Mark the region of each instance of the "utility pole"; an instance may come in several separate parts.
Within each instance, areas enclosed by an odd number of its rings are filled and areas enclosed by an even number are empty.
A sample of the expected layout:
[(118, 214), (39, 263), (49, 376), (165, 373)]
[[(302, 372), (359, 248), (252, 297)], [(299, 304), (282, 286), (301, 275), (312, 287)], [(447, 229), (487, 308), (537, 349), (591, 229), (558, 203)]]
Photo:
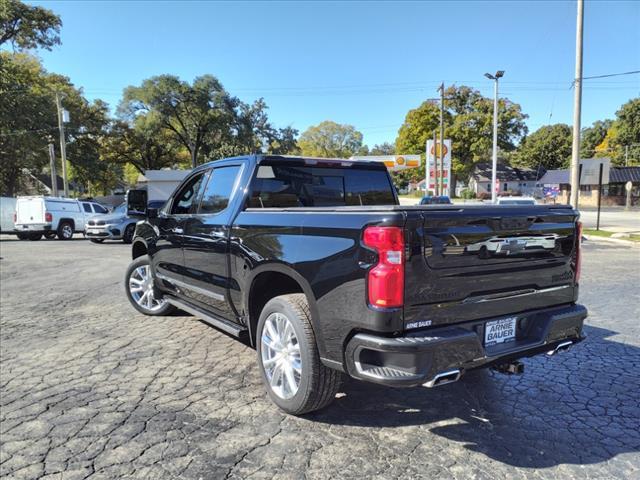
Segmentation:
[(427, 196), (428, 193), (429, 181), (430, 170), (429, 165), (429, 155), (428, 142), (428, 138), (425, 142), (425, 178), (424, 176), (425, 182), (425, 192), (424, 196)]
[(492, 203), (497, 203), (497, 193), (496, 189), (497, 185), (497, 153), (498, 147), (497, 143), (498, 135), (498, 84), (499, 78), (503, 77), (505, 71), (497, 71), (494, 76), (486, 72), (484, 76), (494, 81), (494, 94), (493, 129), (493, 138), (492, 161), (492, 178), (491, 185)]
[(59, 92), (56, 92), (56, 102), (58, 121), (60, 140), (61, 161), (62, 165), (62, 171), (64, 190), (64, 197), (69, 197), (68, 180), (67, 173), (66, 150), (66, 143), (64, 129), (64, 123), (63, 110), (61, 102), (61, 97)]
[(628, 155), (630, 146), (631, 148), (640, 146), (640, 143), (632, 143), (634, 144), (626, 145), (625, 146), (625, 166), (629, 166), (629, 160)]
[(433, 146), (433, 150), (434, 172), (434, 195), (437, 196), (439, 195), (439, 182), (437, 176), (438, 176), (437, 147), (437, 130), (434, 129)]
[(628, 148), (629, 148), (627, 144), (625, 147), (625, 167), (628, 166)]
[(53, 196), (57, 198), (58, 194), (57, 175), (55, 161), (55, 156), (54, 147), (53, 143), (49, 143), (48, 145), (50, 161), (51, 181), (52, 188), (51, 191)]
[(440, 167), (439, 172), (440, 194), (444, 196), (444, 180), (443, 176), (444, 168), (444, 125), (443, 121), (444, 109), (444, 83), (442, 83), (438, 90), (439, 90), (441, 94), (440, 103), (440, 136), (439, 161)]
[(573, 128), (572, 154), (571, 163), (571, 186), (570, 203), (573, 208), (577, 209), (580, 189), (580, 150), (581, 116), (582, 86), (583, 58), (583, 32), (584, 0), (577, 0), (576, 48), (575, 72), (574, 87), (574, 105)]

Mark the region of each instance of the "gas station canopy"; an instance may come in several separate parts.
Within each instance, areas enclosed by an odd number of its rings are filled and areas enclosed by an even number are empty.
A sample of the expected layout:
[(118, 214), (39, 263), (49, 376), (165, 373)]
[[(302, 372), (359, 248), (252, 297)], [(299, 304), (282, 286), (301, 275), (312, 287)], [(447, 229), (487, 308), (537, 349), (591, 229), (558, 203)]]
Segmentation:
[(380, 155), (378, 156), (354, 156), (350, 157), (350, 160), (363, 161), (377, 161), (385, 163), (385, 164), (390, 171), (400, 171), (409, 168), (418, 168), (421, 164), (421, 159), (420, 155)]

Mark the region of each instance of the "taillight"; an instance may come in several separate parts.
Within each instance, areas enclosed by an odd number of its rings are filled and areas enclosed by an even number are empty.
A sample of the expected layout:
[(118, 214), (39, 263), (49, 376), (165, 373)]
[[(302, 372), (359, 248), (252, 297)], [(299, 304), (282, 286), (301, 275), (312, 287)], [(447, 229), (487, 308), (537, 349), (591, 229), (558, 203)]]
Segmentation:
[(378, 254), (378, 263), (368, 271), (368, 298), (369, 304), (377, 307), (388, 308), (402, 307), (403, 303), (404, 285), (404, 242), (403, 229), (399, 227), (392, 227), (372, 226), (366, 228), (363, 235), (363, 244), (376, 250)]
[(13, 217), (13, 222), (14, 224), (17, 223), (17, 212), (14, 212)]
[(52, 220), (53, 218), (51, 213), (50, 212), (46, 212), (45, 215), (45, 222), (52, 222)]
[(576, 233), (577, 237), (576, 241), (575, 268), (575, 274), (574, 278), (576, 283), (578, 283), (580, 278), (581, 270), (582, 256), (581, 251), (581, 247), (583, 227), (582, 222), (577, 221), (576, 224)]

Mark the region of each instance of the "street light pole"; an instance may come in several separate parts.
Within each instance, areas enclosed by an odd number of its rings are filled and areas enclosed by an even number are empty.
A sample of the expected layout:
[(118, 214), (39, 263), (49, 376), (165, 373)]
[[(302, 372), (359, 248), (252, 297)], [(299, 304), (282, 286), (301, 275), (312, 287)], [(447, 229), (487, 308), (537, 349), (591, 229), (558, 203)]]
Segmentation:
[(492, 161), (492, 179), (491, 183), (492, 203), (496, 204), (497, 200), (496, 184), (497, 186), (497, 151), (498, 147), (497, 143), (498, 137), (498, 80), (504, 75), (504, 71), (497, 71), (495, 76), (485, 72), (485, 77), (494, 80), (494, 100), (493, 123), (493, 138)]
[(440, 195), (439, 189), (438, 176), (438, 172), (437, 149), (437, 131), (438, 130), (434, 129), (433, 138), (433, 150), (434, 172), (434, 195), (436, 196)]
[(571, 171), (571, 178), (570, 203), (573, 208), (577, 209), (578, 205), (580, 186), (580, 150), (581, 116), (582, 86), (583, 60), (583, 27), (584, 7), (583, 0), (577, 0), (576, 52), (575, 74), (574, 85), (574, 106), (573, 129), (572, 152), (570, 173)]
[[(444, 180), (443, 176), (444, 170), (444, 116), (444, 83), (442, 83), (438, 90), (439, 90), (441, 94), (440, 107), (440, 136), (439, 159), (439, 180), (437, 177), (436, 181), (439, 181), (440, 187), (440, 195), (444, 195)], [(438, 149), (435, 150), (438, 152)]]

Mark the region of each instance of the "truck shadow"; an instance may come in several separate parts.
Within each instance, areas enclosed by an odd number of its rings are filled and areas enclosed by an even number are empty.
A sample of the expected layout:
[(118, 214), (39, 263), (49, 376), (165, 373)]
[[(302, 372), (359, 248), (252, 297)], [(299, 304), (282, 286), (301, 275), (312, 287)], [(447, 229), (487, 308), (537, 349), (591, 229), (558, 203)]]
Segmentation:
[[(526, 371), (522, 376), (508, 376), (486, 370), (468, 373), (461, 381), (434, 389), (393, 389), (351, 380), (346, 383), (343, 396), (330, 407), (309, 417), (312, 421), (365, 427), (418, 427), (410, 438), (430, 443), (428, 432), (462, 444), (463, 448), (484, 454), (493, 459), (513, 466), (537, 468), (566, 464), (591, 464), (606, 461), (624, 452), (640, 452), (640, 348), (608, 339), (617, 332), (585, 325), (587, 340), (568, 352), (551, 357), (542, 356), (524, 360)], [(416, 445), (414, 441), (407, 449)]]

